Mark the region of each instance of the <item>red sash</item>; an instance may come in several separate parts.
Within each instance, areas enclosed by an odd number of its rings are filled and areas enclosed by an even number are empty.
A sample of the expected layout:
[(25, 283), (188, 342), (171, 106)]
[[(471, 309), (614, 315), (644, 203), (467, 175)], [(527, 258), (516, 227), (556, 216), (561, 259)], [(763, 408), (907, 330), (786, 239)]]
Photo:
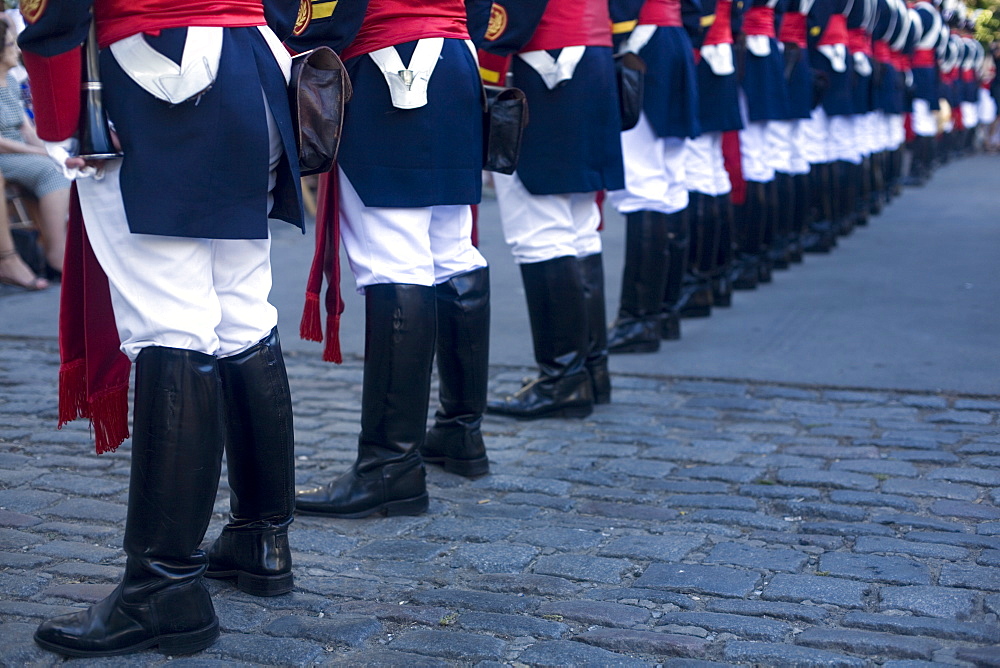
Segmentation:
[(647, 0), (644, 4), (640, 12), (638, 20), (638, 24), (643, 25), (652, 25), (664, 27), (682, 27), (681, 5), (680, 0)]
[(607, 2), (600, 0), (549, 0), (543, 16), (530, 41), (521, 51), (525, 52), (558, 49), (571, 46), (612, 46), (611, 21)]
[(778, 38), (782, 43), (793, 43), (802, 48), (807, 48), (807, 15), (795, 12), (797, 13), (785, 13), (783, 17)]
[(747, 35), (762, 35), (773, 38), (776, 38), (775, 23), (775, 16), (773, 7), (760, 6), (753, 7), (746, 12), (743, 21), (743, 32)]
[(343, 52), (342, 59), (346, 60), (384, 48), (423, 38), (440, 37), (460, 39), (469, 39), (466, 21), (466, 11), (462, 0), (370, 0), (361, 29), (355, 39)]
[(258, 0), (214, 0), (210, 4), (200, 0), (97, 0), (95, 11), (99, 46), (103, 48), (121, 39), (140, 33), (158, 33), (161, 29), (198, 26), (247, 27), (266, 24), (262, 2)]

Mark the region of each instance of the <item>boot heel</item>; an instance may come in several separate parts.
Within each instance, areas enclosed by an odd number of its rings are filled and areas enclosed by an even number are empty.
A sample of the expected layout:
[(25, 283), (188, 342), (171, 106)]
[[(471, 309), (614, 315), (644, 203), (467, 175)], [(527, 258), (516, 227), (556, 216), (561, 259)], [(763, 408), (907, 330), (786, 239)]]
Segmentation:
[(273, 576), (262, 576), (240, 571), (237, 575), (236, 585), (239, 590), (250, 595), (261, 597), (269, 597), (281, 595), (291, 592), (293, 588), (293, 577), (291, 573)]
[(445, 471), (468, 478), (475, 478), (483, 476), (489, 473), (489, 465), (488, 458), (484, 456), (476, 459), (468, 460), (463, 460), (448, 458), (443, 458), (440, 463)]
[(388, 502), (383, 505), (382, 511), (386, 516), (419, 515), (425, 513), (429, 507), (429, 497), (426, 492), (416, 497), (397, 501)]
[(180, 634), (172, 634), (160, 637), (157, 642), (159, 653), (170, 655), (187, 655), (196, 653), (212, 645), (218, 638), (220, 634), (218, 620), (216, 619), (209, 625), (203, 628), (192, 632)]

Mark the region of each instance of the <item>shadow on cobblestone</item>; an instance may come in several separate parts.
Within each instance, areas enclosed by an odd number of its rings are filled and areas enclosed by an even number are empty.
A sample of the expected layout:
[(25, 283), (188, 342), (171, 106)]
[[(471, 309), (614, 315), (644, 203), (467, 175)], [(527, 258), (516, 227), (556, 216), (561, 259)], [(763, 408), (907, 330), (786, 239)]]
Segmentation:
[[(209, 581), (224, 632), (218, 643), (196, 657), (172, 659), (152, 652), (111, 660), (73, 662), (109, 666), (355, 665), (706, 666), (1000, 666), (1000, 397), (955, 396), (656, 377), (615, 377), (615, 402), (582, 421), (519, 422), (491, 417), (485, 423), (493, 474), (474, 482), (430, 469), (431, 511), (422, 517), (352, 520), (298, 517), (289, 536), (295, 553), (295, 592), (271, 599), (254, 599), (216, 581)], [(0, 349), (0, 650), (0, 666), (49, 666), (62, 661), (35, 647), (30, 637), (40, 619), (101, 599), (120, 576), (129, 443), (113, 454), (95, 456), (85, 422), (56, 431), (56, 352), (52, 342), (7, 340)], [(355, 359), (338, 368), (294, 353), (287, 360), (296, 411), (297, 483), (326, 481), (354, 458), (362, 364)], [(514, 390), (525, 370), (493, 368), (493, 391)], [(224, 475), (210, 536), (218, 531), (228, 507)]]

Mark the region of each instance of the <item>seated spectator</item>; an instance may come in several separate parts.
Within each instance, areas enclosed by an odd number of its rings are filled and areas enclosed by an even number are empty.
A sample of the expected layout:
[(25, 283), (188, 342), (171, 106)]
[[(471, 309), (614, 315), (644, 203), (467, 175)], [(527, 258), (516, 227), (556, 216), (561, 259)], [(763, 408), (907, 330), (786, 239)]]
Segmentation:
[[(12, 235), (6, 206), (0, 206), (0, 283), (12, 285), (24, 288), (28, 290), (42, 290), (49, 286), (48, 281), (43, 278), (37, 277), (17, 252)], [(0, 175), (0, 191), (2, 191), (5, 185), (2, 175)]]
[(39, 230), (48, 266), (55, 272), (62, 271), (70, 193), (70, 183), (47, 153), (24, 109), (18, 83), (10, 71), (19, 65), (20, 53), (13, 30), (6, 21), (0, 21), (0, 37), (4, 46), (0, 58), (0, 171), (8, 181), (16, 183), (28, 190), (39, 201)]

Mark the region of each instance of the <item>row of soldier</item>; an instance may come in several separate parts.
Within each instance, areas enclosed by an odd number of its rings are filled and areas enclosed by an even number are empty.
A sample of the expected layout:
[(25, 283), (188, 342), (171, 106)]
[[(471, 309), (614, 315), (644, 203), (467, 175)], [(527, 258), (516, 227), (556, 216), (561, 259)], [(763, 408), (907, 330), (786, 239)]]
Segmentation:
[[(927, 120), (949, 71), (978, 66), (976, 45), (947, 36), (940, 10), (925, 2), (909, 9), (897, 0), (814, 0), (695, 3), (664, 0), (302, 0), (296, 12), (278, 0), (87, 2), (22, 0), (24, 60), (34, 84), (39, 133), (77, 179), (61, 314), (60, 420), (90, 417), (102, 452), (126, 439), (129, 367), (136, 364), (130, 492), (125, 533), (126, 573), (118, 589), (94, 607), (44, 622), (34, 636), (42, 647), (71, 656), (108, 656), (151, 648), (177, 654), (199, 651), (216, 640), (220, 627), (202, 577), (223, 578), (254, 596), (284, 595), (294, 587), (288, 529), (294, 511), (339, 518), (426, 512), (426, 463), (472, 479), (490, 470), (480, 423), (487, 410), (524, 419), (585, 416), (611, 398), (608, 352), (650, 352), (680, 334), (679, 319), (729, 304), (732, 289), (753, 287), (808, 250), (823, 251), (884, 202), (902, 177), (903, 115), (912, 96), (914, 176), (925, 176), (931, 157)], [(298, 53), (325, 44), (341, 54), (355, 92), (345, 110), (338, 166), (320, 181), (316, 252), (301, 334), (327, 340), (324, 357), (336, 362), (340, 295), (335, 285), (321, 298), (322, 276), (337, 277), (335, 242), (342, 242), (365, 307), (365, 354), (358, 455), (350, 470), (325, 484), (295, 493), (291, 397), (268, 293), (271, 284), (267, 216), (303, 224), (291, 116), (281, 79), (290, 69), (283, 46)], [(473, 243), (473, 207), (482, 197), (482, 82), (504, 84), (508, 73), (527, 98), (530, 113), (515, 173), (494, 175), (504, 234), (523, 278), (539, 375), (510, 397), (487, 402), (490, 283), (488, 265)], [(81, 48), (93, 13), (105, 103), (125, 155), (95, 162), (75, 156)], [(606, 330), (600, 194), (628, 221), (623, 288), (617, 318)], [(635, 52), (645, 63), (642, 111), (624, 129), (614, 53)], [(229, 522), (205, 551), (200, 549), (214, 504), (224, 449), (232, 501)], [(426, 424), (434, 359), (441, 379), (439, 403), (431, 429)]]

